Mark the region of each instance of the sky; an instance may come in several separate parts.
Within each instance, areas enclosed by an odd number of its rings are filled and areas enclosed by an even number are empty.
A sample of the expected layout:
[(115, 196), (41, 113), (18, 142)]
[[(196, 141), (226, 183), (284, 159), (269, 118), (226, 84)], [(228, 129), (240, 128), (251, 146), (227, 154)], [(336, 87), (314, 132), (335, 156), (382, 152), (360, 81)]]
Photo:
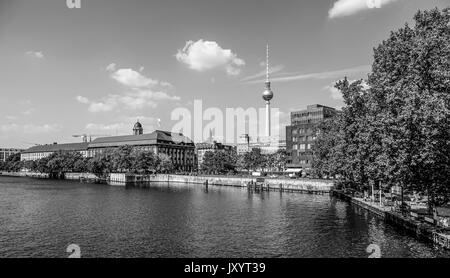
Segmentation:
[(216, 107), (224, 111), (228, 108), (261, 108), (265, 105), (261, 95), (264, 90), (266, 45), (270, 44), (270, 71), (274, 97), (271, 106), (280, 109), (281, 132), (282, 137), (291, 112), (316, 103), (338, 108), (343, 106), (341, 95), (333, 87), (334, 83), (345, 76), (352, 80), (366, 78), (373, 60), (373, 48), (389, 36), (390, 32), (412, 22), (413, 15), (420, 9), (444, 8), (450, 5), (450, 0), (281, 0), (277, 1), (257, 0), (153, 0), (149, 1), (129, 0), (80, 0), (80, 8), (69, 8), (65, 0), (0, 0), (0, 147), (14, 147), (27, 148), (35, 144), (78, 142), (77, 134), (112, 135), (130, 134), (134, 123), (139, 119), (147, 133), (157, 129), (169, 130), (178, 122), (171, 119), (171, 112), (180, 107), (193, 110), (194, 100), (202, 100), (203, 108)]

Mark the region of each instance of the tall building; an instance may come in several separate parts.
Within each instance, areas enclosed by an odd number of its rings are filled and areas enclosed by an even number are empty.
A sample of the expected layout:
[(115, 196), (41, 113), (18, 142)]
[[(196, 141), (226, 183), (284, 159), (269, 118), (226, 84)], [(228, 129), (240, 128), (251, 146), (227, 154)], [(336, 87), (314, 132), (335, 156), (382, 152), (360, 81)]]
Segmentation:
[(5, 162), (8, 157), (14, 154), (19, 153), (23, 150), (18, 149), (6, 148), (0, 148), (0, 161), (1, 161)]
[(337, 113), (336, 109), (318, 104), (310, 105), (305, 110), (297, 111), (291, 113), (291, 125), (286, 127), (286, 148), (289, 156), (287, 168), (300, 168), (304, 170), (307, 170), (311, 168), (313, 156), (312, 149), (316, 139), (316, 128), (321, 122), (329, 118), (334, 117)]
[(267, 44), (266, 61), (266, 79), (265, 86), (266, 88), (262, 95), (263, 98), (266, 103), (266, 125), (265, 127), (266, 137), (269, 138), (271, 137), (271, 120), (270, 101), (273, 99), (274, 95), (272, 90), (271, 89), (271, 84), (269, 76), (269, 47)]

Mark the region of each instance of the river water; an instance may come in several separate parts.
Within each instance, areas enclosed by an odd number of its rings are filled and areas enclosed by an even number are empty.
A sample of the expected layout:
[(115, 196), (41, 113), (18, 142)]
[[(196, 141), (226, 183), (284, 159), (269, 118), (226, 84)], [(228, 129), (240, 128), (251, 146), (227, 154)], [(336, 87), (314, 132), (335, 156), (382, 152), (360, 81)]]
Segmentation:
[(367, 248), (370, 244), (377, 244), (380, 248), (382, 257), (450, 257), (450, 252), (418, 240), (399, 229), (386, 224), (365, 211), (325, 195), (314, 195), (272, 192), (250, 193), (245, 189), (210, 186), (208, 190), (199, 185), (153, 184), (148, 188), (129, 188), (101, 185), (81, 184), (77, 182), (0, 177), (0, 257), (68, 257), (67, 246), (74, 243), (81, 247), (81, 257), (287, 257), (302, 258), (331, 257), (368, 257)]

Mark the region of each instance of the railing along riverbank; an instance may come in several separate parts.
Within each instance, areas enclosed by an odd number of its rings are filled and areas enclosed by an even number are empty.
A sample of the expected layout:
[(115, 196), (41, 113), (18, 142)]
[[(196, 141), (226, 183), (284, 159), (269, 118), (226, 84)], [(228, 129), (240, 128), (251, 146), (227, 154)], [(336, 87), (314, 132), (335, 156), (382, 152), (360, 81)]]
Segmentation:
[(450, 234), (447, 234), (440, 231), (435, 225), (418, 220), (403, 216), (402, 214), (392, 210), (392, 207), (382, 207), (374, 203), (365, 201), (360, 198), (356, 198), (337, 190), (331, 190), (331, 195), (348, 202), (355, 206), (366, 210), (388, 223), (406, 230), (417, 238), (426, 240), (438, 245), (446, 249), (450, 249)]

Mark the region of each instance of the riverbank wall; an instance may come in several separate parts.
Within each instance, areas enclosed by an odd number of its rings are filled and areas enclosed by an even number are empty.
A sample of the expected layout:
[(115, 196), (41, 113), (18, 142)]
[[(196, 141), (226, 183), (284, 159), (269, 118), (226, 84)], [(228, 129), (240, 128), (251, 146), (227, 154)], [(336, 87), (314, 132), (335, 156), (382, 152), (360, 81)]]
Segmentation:
[(428, 241), (450, 250), (450, 234), (440, 232), (435, 225), (405, 216), (400, 213), (394, 211), (389, 207), (381, 207), (377, 204), (365, 201), (362, 199), (353, 197), (340, 191), (332, 190), (331, 195), (348, 202), (357, 207), (365, 209), (377, 217), (392, 225), (402, 228), (417, 238)]
[(324, 194), (328, 194), (332, 189), (334, 185), (333, 181), (302, 179), (261, 179), (264, 181), (256, 182), (260, 179), (228, 176), (201, 176), (179, 175), (166, 175), (162, 174), (154, 175), (138, 175), (116, 174), (110, 174), (110, 182), (121, 183), (125, 185), (145, 185), (145, 183), (160, 182), (194, 184), (239, 187), (247, 187), (251, 184), (259, 184), (259, 189), (274, 191), (297, 192)]
[[(333, 181), (326, 180), (304, 179), (276, 179), (249, 177), (219, 176), (205, 176), (183, 175), (170, 175), (166, 174), (148, 175), (142, 175), (119, 173), (111, 173), (107, 180), (101, 180), (115, 186), (129, 186), (134, 185), (144, 187), (152, 183), (159, 182), (192, 184), (224, 186), (239, 187), (246, 187), (250, 189), (266, 191), (297, 192), (315, 194), (329, 194), (334, 186)], [(86, 181), (90, 182), (101, 181), (96, 175), (89, 173), (65, 173), (63, 179), (71, 180)], [(29, 172), (2, 172), (1, 174), (5, 176), (39, 178), (50, 178), (48, 174)]]
[(17, 177), (24, 177), (37, 178), (48, 179), (50, 174), (31, 172), (0, 172), (1, 177), (2, 176)]
[[(175, 183), (222, 186), (239, 187), (244, 187), (255, 190), (268, 191), (296, 192), (316, 194), (329, 194), (334, 185), (333, 181), (325, 180), (303, 179), (277, 179), (246, 177), (222, 176), (205, 176), (183, 175), (155, 174), (157, 175), (142, 175), (119, 173), (111, 173), (107, 181), (110, 185), (121, 186), (129, 186), (134, 185), (144, 187), (152, 183)], [(64, 178), (68, 180), (91, 181), (96, 181), (100, 180), (96, 175), (89, 173), (65, 173)], [(42, 178), (49, 178), (48, 174), (35, 173), (29, 172), (24, 172), (6, 173), (2, 175), (8, 176)]]

